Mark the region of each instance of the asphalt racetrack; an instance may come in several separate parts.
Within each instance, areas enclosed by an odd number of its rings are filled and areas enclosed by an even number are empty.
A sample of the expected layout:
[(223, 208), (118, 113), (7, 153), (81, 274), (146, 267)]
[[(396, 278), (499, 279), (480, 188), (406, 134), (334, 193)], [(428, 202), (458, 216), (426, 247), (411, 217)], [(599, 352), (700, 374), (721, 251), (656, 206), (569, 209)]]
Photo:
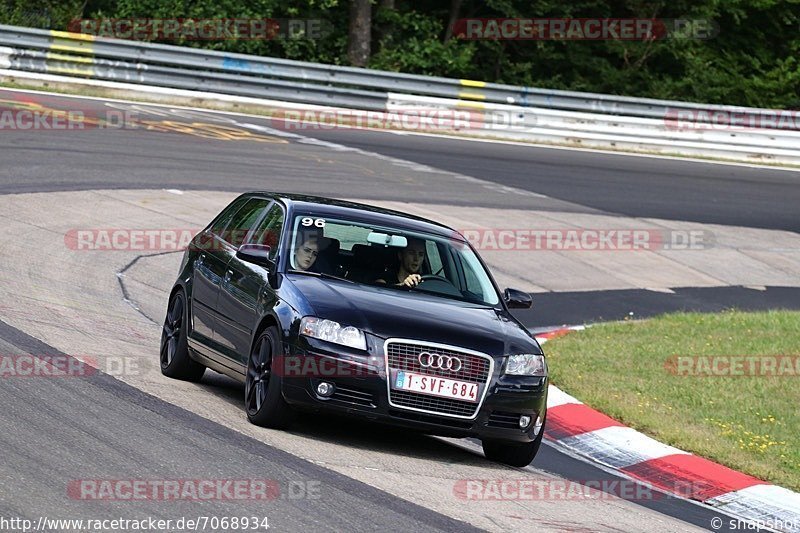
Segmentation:
[[(704, 255), (618, 255), (575, 260), (564, 251), (553, 260), (569, 260), (577, 281), (562, 286), (557, 266), (547, 273), (548, 256), (483, 253), (499, 280), (533, 292), (535, 307), (519, 316), (530, 327), (657, 314), (678, 309), (715, 310), (737, 304), (750, 309), (800, 306), (791, 270), (775, 260), (775, 249), (792, 245), (799, 224), (800, 174), (781, 170), (563, 150), (358, 130), (290, 131), (266, 119), (2, 90), (0, 107), (39, 106), (101, 114), (111, 108), (133, 113), (141, 124), (137, 128), (0, 132), (0, 214), (8, 231), (2, 245), (4, 278), (0, 283), (0, 353), (16, 356), (119, 357), (136, 361), (138, 371), (114, 375), (106, 366), (86, 379), (0, 379), (4, 431), (0, 512), (3, 516), (72, 518), (264, 515), (275, 531), (409, 530), (630, 531), (685, 531), (705, 529), (719, 513), (695, 503), (670, 497), (634, 501), (613, 497), (576, 501), (473, 501), (459, 497), (453, 486), (466, 479), (530, 478), (549, 482), (617, 479), (615, 475), (547, 445), (529, 468), (515, 469), (487, 462), (474, 443), (405, 434), (352, 421), (307, 416), (288, 433), (248, 425), (241, 407), (241, 386), (209, 371), (200, 384), (176, 382), (159, 375), (157, 363), (160, 322), (181, 253), (165, 251), (79, 252), (65, 245), (65, 233), (77, 227), (201, 227), (238, 192), (253, 189), (297, 192), (369, 201), (460, 224), (479, 218), (518, 227), (537, 223), (538, 216), (597, 225), (634, 224), (702, 228), (715, 234), (718, 245)], [(68, 488), (85, 479), (180, 479), (267, 479), (281, 489), (278, 496), (262, 502), (85, 501)], [(754, 284), (740, 282), (735, 272), (716, 272), (719, 258), (746, 253), (760, 264)], [(675, 272), (640, 282), (649, 265), (668, 264)], [(637, 265), (629, 276), (620, 276), (616, 260)], [(698, 283), (680, 284), (689, 273)]]

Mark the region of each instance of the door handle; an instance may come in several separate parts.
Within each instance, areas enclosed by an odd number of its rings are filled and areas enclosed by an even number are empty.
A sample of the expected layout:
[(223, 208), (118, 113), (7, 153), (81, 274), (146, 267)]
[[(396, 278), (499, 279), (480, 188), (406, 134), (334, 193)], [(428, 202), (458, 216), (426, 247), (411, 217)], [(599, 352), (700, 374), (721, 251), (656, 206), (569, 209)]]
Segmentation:
[(230, 270), (227, 270), (225, 274), (224, 279), (226, 282), (230, 280), (233, 274), (233, 271), (229, 269)]

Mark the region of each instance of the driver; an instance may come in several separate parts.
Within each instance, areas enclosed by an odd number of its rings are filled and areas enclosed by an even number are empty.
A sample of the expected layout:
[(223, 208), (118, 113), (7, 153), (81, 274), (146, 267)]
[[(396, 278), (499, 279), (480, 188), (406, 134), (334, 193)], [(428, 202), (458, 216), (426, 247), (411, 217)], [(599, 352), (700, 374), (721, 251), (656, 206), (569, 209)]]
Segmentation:
[(388, 269), (383, 272), (376, 283), (386, 284), (394, 282), (396, 286), (415, 287), (421, 282), (421, 277), (420, 270), (425, 258), (425, 242), (421, 239), (413, 237), (408, 237), (406, 247), (398, 252), (398, 257), (400, 261), (397, 269)]

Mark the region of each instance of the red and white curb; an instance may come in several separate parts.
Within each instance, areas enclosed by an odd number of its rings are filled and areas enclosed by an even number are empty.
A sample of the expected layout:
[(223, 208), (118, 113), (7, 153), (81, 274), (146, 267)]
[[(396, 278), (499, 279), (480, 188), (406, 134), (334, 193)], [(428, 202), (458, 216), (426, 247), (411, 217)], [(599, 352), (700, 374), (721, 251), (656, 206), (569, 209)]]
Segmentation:
[[(574, 453), (618, 472), (624, 476), (643, 481), (662, 491), (709, 505), (731, 515), (752, 521), (769, 529), (784, 532), (800, 532), (800, 494), (736, 471), (698, 456), (661, 443), (589, 407), (551, 384), (548, 393), (548, 408), (545, 438)], [(540, 344), (583, 327), (564, 327), (534, 334)]]

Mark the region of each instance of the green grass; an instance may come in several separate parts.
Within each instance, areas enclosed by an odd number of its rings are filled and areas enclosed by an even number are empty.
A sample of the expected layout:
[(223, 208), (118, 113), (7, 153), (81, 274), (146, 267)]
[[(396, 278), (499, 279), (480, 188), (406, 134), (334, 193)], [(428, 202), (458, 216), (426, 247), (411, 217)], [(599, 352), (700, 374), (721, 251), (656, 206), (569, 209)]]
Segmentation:
[(545, 346), (553, 383), (590, 406), (660, 441), (718, 462), (737, 470), (794, 490), (800, 490), (800, 375), (769, 376), (680, 376), (668, 361), (675, 356), (751, 356), (787, 355), (800, 357), (800, 312), (787, 311), (749, 312), (730, 311), (717, 314), (678, 313), (646, 320), (603, 324), (553, 340)]

